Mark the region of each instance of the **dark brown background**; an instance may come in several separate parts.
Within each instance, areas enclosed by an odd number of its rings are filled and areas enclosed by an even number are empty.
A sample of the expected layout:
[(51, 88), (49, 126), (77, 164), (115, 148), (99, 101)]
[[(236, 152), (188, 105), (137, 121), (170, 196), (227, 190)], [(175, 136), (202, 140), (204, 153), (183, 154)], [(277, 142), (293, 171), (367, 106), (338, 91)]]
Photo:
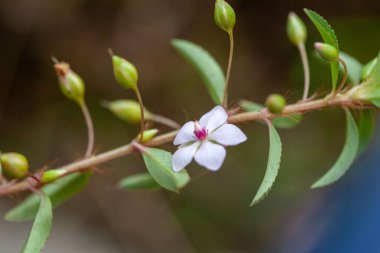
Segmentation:
[[(79, 158), (84, 151), (86, 140), (86, 131), (79, 109), (60, 94), (50, 58), (53, 54), (58, 59), (70, 62), (73, 69), (82, 76), (86, 83), (86, 95), (95, 123), (97, 150), (102, 151), (127, 143), (138, 131), (138, 126), (127, 126), (98, 105), (101, 99), (134, 98), (133, 94), (120, 88), (114, 80), (108, 48), (132, 61), (139, 70), (140, 78), (139, 83), (146, 105), (151, 111), (173, 118), (182, 123), (189, 119), (197, 118), (213, 106), (204, 87), (196, 74), (170, 46), (170, 38), (184, 38), (200, 44), (211, 52), (222, 66), (226, 65), (228, 50), (227, 36), (215, 27), (213, 20), (213, 1), (197, 0), (140, 0), (112, 1), (90, 0), (74, 1), (23, 0), (11, 1), (1, 0), (0, 5), (0, 150), (5, 151), (18, 151), (28, 156), (33, 170), (47, 165), (58, 166)], [(249, 209), (249, 204), (262, 179), (266, 164), (268, 144), (267, 130), (262, 125), (251, 123), (242, 125), (250, 140), (237, 148), (229, 148), (227, 159), (220, 172), (197, 178), (179, 195), (162, 191), (152, 192), (128, 192), (116, 189), (117, 182), (122, 177), (145, 169), (139, 155), (133, 155), (102, 166), (103, 172), (93, 178), (88, 188), (73, 200), (56, 210), (53, 231), (45, 252), (279, 252), (271, 250), (285, 235), (290, 236), (320, 201), (328, 190), (311, 191), (308, 186), (330, 167), (342, 146), (344, 131), (343, 117), (339, 109), (324, 113), (311, 113), (297, 129), (280, 131), (284, 143), (283, 161), (280, 174), (270, 195), (259, 205)], [(294, 10), (305, 20), (309, 31), (308, 49), (320, 37), (302, 12), (303, 7), (314, 9), (330, 21), (339, 38), (341, 49), (355, 56), (364, 63), (373, 58), (379, 49), (380, 4), (376, 1), (261, 1), (230, 1), (237, 14), (237, 25), (235, 30), (236, 50), (232, 74), (230, 97), (234, 103), (242, 98), (263, 102), (268, 94), (275, 92), (282, 93), (291, 101), (296, 101), (302, 93), (302, 73), (297, 51), (288, 43), (285, 30), (287, 13)], [(15, 252), (20, 249), (30, 227), (30, 223), (16, 224), (1, 222), (0, 229), (1, 252)], [(313, 91), (328, 91), (330, 82), (329, 69), (311, 56)], [(18, 201), (3, 199), (0, 206), (3, 213)], [(193, 163), (189, 168), (191, 175), (199, 175), (203, 170)], [(164, 149), (174, 150), (169, 143)]]

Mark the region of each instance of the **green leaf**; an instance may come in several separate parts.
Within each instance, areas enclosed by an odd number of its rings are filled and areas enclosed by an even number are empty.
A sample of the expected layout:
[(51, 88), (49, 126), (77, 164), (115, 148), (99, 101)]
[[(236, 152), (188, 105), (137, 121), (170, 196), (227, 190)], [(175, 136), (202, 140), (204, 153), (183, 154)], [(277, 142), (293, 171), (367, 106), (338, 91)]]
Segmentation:
[(22, 251), (24, 253), (34, 253), (41, 252), (41, 250), (44, 246), (47, 239), (50, 233), (52, 225), (52, 217), (53, 219), (52, 210), (52, 204), (48, 196), (44, 193), (40, 193), (40, 203), (36, 217), (33, 223), (32, 229)]
[[(317, 13), (311, 10), (305, 8), (304, 10), (307, 15), (316, 27), (319, 32), (321, 35), (325, 43), (327, 43), (335, 47), (338, 51), (339, 53), (339, 44), (336, 36), (334, 31), (326, 20), (321, 16)], [(337, 62), (333, 62), (329, 65), (331, 65), (332, 83), (333, 90), (335, 90), (339, 72), (339, 63)]]
[(291, 115), (288, 115), (290, 116), (276, 118), (272, 120), (273, 125), (277, 128), (284, 129), (290, 129), (295, 127), (299, 125), (302, 119), (303, 118), (301, 114), (295, 114)]
[[(362, 70), (363, 66), (358, 60), (344, 52), (341, 51), (339, 54), (340, 58), (346, 63), (348, 71), (348, 78), (351, 82), (353, 84), (359, 84), (360, 82)], [(343, 74), (344, 72), (344, 70), (342, 66), (340, 66), (340, 70)]]
[[(92, 174), (90, 171), (85, 173), (75, 173), (67, 176), (43, 187), (41, 191), (45, 193), (50, 199), (54, 208), (60, 205), (74, 196), (84, 188), (87, 184)], [(38, 194), (33, 193), (17, 206), (6, 213), (5, 219), (9, 221), (23, 221), (33, 219), (36, 215), (38, 208), (40, 204), (40, 199)]]
[(377, 58), (378, 59), (377, 62), (373, 68), (373, 69), (370, 75), (366, 81), (361, 84), (369, 87), (373, 87), (380, 88), (380, 51), (379, 54)]
[(360, 154), (364, 152), (367, 148), (372, 138), (374, 132), (375, 122), (374, 115), (373, 111), (369, 110), (362, 110), (360, 111), (359, 112), (359, 116), (357, 120), (357, 124), (359, 133), (359, 144), (358, 153)]
[(225, 79), (223, 72), (221, 68), (214, 58), (204, 49), (198, 45), (188, 41), (184, 40), (177, 39), (173, 39), (171, 42), (172, 46), (194, 67), (200, 76), (202, 80), (206, 86), (211, 97), (216, 104), (221, 104), (223, 100), (224, 93)]
[(358, 97), (361, 99), (366, 100), (378, 107), (380, 107), (380, 51), (379, 53), (377, 62), (373, 68), (370, 75), (359, 87), (360, 89)]
[(174, 172), (172, 169), (172, 153), (160, 149), (152, 148), (144, 148), (142, 151), (143, 158), (146, 166), (150, 174), (163, 188), (176, 192), (183, 187), (189, 182), (190, 178), (185, 169), (180, 172)]
[(240, 108), (247, 112), (257, 112), (265, 108), (263, 105), (253, 102), (246, 100), (241, 100), (239, 103)]
[[(296, 127), (300, 123), (302, 119), (302, 115), (300, 114), (294, 114), (284, 117), (279, 117), (272, 120), (273, 125), (277, 128), (288, 129)], [(239, 106), (240, 104), (240, 108), (247, 112), (257, 112), (265, 108), (263, 105), (249, 101), (245, 100), (241, 100)], [(262, 121), (260, 122), (264, 123), (266, 122)]]
[(345, 109), (346, 115), (347, 130), (346, 131), (346, 138), (343, 150), (336, 162), (330, 170), (316, 182), (311, 186), (314, 188), (323, 187), (333, 183), (342, 177), (346, 172), (354, 161), (356, 156), (358, 152), (359, 142), (359, 132), (354, 119), (352, 115), (348, 109)]
[(141, 174), (137, 174), (129, 176), (121, 180), (118, 184), (119, 188), (131, 189), (131, 190), (152, 189), (158, 189), (161, 187), (160, 186), (153, 178), (149, 173), (139, 173)]
[(272, 124), (269, 124), (269, 137), (270, 141), (269, 154), (267, 166), (265, 175), (263, 180), (251, 204), (251, 206), (255, 205), (260, 201), (267, 195), (271, 188), (277, 176), (280, 165), (281, 159), (282, 146), (280, 138), (275, 128)]

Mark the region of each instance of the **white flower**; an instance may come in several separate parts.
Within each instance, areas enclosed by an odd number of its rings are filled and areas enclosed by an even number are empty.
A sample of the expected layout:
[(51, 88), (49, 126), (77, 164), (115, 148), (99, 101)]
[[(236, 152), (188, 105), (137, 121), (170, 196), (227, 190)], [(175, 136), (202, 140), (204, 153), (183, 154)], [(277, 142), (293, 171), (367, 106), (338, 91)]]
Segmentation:
[(177, 172), (186, 167), (192, 161), (193, 157), (198, 164), (212, 171), (218, 170), (221, 166), (225, 158), (226, 154), (225, 146), (233, 146), (243, 142), (248, 138), (240, 129), (234, 125), (227, 123), (228, 115), (222, 106), (216, 106), (209, 112), (202, 116), (199, 121), (190, 121), (183, 125), (179, 131), (174, 141), (174, 145), (180, 145), (177, 151), (173, 155), (172, 162), (173, 170)]

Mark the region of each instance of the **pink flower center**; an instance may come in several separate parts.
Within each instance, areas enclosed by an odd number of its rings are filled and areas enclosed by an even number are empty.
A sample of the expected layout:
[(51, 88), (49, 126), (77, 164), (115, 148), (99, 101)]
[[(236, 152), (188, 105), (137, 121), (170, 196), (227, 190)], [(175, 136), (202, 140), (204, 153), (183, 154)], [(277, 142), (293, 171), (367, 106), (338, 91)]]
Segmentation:
[(198, 121), (195, 121), (194, 124), (194, 134), (197, 139), (201, 141), (207, 138), (208, 133), (207, 129), (201, 126)]

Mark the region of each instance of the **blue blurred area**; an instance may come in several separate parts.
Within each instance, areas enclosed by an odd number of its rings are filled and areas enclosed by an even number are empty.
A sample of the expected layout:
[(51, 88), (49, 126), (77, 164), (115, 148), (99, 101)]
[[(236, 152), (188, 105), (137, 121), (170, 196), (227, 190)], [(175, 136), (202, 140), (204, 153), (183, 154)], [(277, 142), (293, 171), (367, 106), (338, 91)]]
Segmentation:
[(307, 215), (303, 218), (304, 222), (298, 226), (296, 232), (290, 235), (284, 235), (288, 240), (282, 240), (278, 248), (270, 252), (295, 253), (303, 253), (307, 252), (314, 253), (376, 253), (380, 252), (380, 203), (379, 199), (380, 193), (380, 169), (379, 171), (380, 158), (379, 154), (380, 148), (380, 131), (377, 130), (376, 134), (369, 148), (356, 162), (344, 178), (334, 185), (327, 188), (318, 190), (323, 196), (317, 207), (311, 208)]

